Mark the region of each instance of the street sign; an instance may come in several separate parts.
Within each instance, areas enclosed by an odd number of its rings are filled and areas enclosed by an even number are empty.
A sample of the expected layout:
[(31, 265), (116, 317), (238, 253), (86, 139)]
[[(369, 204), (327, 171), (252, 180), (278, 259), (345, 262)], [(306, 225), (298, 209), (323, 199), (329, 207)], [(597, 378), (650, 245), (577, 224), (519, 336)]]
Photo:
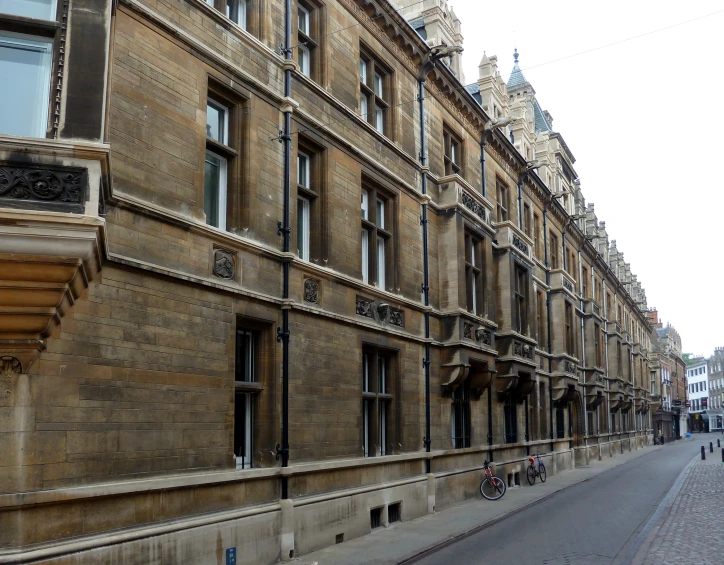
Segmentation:
[(685, 407), (688, 408), (690, 408), (691, 404), (690, 401), (686, 401), (685, 403)]
[[(678, 406), (680, 407), (682, 405), (682, 401), (680, 400), (673, 400), (673, 406)], [(687, 405), (688, 407), (688, 402)]]

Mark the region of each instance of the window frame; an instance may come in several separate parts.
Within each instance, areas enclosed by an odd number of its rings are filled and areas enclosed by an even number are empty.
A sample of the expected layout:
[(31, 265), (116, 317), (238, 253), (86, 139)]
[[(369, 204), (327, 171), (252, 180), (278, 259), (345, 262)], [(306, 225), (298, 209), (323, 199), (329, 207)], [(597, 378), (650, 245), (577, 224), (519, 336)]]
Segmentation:
[(602, 343), (601, 336), (602, 338), (601, 328), (599, 324), (594, 324), (594, 358), (595, 366), (601, 368), (603, 367), (602, 350)]
[[(248, 25), (248, 18), (251, 6), (250, 0), (224, 0), (224, 4), (225, 8), (223, 13), (228, 19), (237, 25), (243, 30), (247, 31)], [(237, 8), (237, 14), (236, 18), (232, 17), (233, 14), (229, 13), (229, 3), (230, 1), (235, 3)], [(213, 0), (210, 2), (206, 2), (210, 5), (214, 5)]]
[(536, 291), (536, 314), (537, 340), (538, 344), (542, 345), (542, 340), (545, 336), (545, 293), (541, 291)]
[(41, 107), (35, 109), (33, 120), (34, 124), (33, 131), (20, 132), (0, 131), (0, 134), (39, 139), (47, 139), (56, 135), (59, 127), (60, 109), (60, 102), (63, 93), (58, 90), (60, 86), (59, 67), (60, 61), (65, 61), (65, 54), (60, 52), (62, 28), (61, 22), (63, 7), (61, 2), (55, 1), (49, 8), (51, 18), (39, 18), (33, 15), (4, 12), (0, 14), (0, 36), (10, 45), (17, 45), (25, 43), (25, 46), (40, 54), (42, 66), (35, 67), (44, 75), (38, 81), (36, 94)]
[[(393, 97), (394, 89), (394, 72), (369, 50), (366, 46), (360, 45), (359, 62), (359, 76), (360, 116), (371, 125), (379, 133), (391, 139), (392, 127), (392, 114), (391, 109), (394, 105)], [(381, 93), (377, 89), (377, 76), (381, 79), (380, 85)], [(363, 104), (362, 99), (366, 100), (365, 112), (363, 112)], [(381, 125), (377, 122), (379, 117), (383, 118)], [(363, 65), (365, 70), (363, 78), (362, 73)]]
[(227, 15), (228, 0), (205, 0), (206, 4), (218, 12), (229, 21), (235, 25), (240, 29), (256, 37), (261, 37), (262, 33), (261, 27), (264, 19), (259, 16), (261, 0), (238, 0), (237, 6), (238, 14), (243, 14), (243, 20), (238, 16), (232, 19), (231, 14)]
[(575, 341), (574, 322), (573, 305), (567, 299), (564, 303), (564, 316), (565, 338), (565, 349), (566, 353), (572, 356), (575, 356)]
[(486, 263), (486, 243), (485, 238), (473, 232), (469, 229), (464, 229), (464, 263), (466, 298), (466, 310), (477, 316), (483, 317), (487, 314), (486, 301), (485, 283)]
[[(235, 336), (234, 399), (234, 441), (233, 453), (236, 469), (240, 470), (254, 468), (254, 439), (255, 431), (254, 426), (255, 420), (254, 416), (256, 400), (256, 395), (261, 391), (258, 371), (261, 366), (258, 362), (261, 334), (260, 330), (237, 325)], [(238, 411), (239, 405), (244, 408), (240, 417)], [(240, 335), (244, 337), (241, 341), (245, 346), (240, 348)], [(239, 458), (238, 450), (244, 452)], [(239, 438), (239, 432), (243, 433), (243, 438)], [(247, 340), (251, 347), (246, 347)], [(240, 357), (245, 357), (241, 363)]]
[[(326, 222), (324, 215), (324, 210), (326, 195), (326, 148), (310, 138), (300, 134), (297, 138), (296, 153), (296, 166), (293, 180), (296, 186), (297, 208), (295, 217), (296, 229), (293, 243), (301, 260), (318, 263), (326, 256), (326, 242), (325, 238)], [(307, 200), (309, 209), (308, 216), (308, 252), (305, 257), (299, 255), (299, 239), (300, 199)], [(300, 179), (300, 157), (306, 158), (306, 172), (304, 179)]]
[(456, 174), (463, 177), (464, 171), (464, 152), (463, 141), (462, 137), (446, 124), (443, 124), (443, 168), (445, 176)]
[[(361, 190), (361, 261), (362, 279), (365, 284), (372, 284), (384, 291), (392, 291), (396, 286), (396, 271), (394, 267), (396, 220), (396, 196), (372, 181), (363, 178)], [(383, 203), (383, 217), (381, 223), (379, 217), (379, 202)], [(384, 261), (380, 262), (380, 242), (384, 250)], [(366, 219), (362, 214), (364, 211), (365, 193), (367, 197)]]
[(513, 290), (512, 297), (514, 302), (513, 304), (511, 326), (513, 330), (522, 335), (527, 335), (528, 331), (528, 310), (527, 312), (529, 283), (528, 270), (517, 262), (513, 263)]
[(453, 392), (451, 396), (451, 437), (453, 449), (462, 449), (471, 447), (471, 386), (470, 379), (465, 379)]
[[(226, 228), (228, 181), (228, 159), (222, 155), (208, 149), (205, 152), (204, 185), (204, 211), (206, 218), (206, 224), (225, 232)], [(216, 199), (208, 199), (208, 189), (206, 169), (206, 164), (209, 164), (209, 157), (218, 160), (218, 180), (214, 187)], [(210, 222), (211, 213), (212, 209), (217, 214), (218, 220), (215, 224)], [(211, 202), (212, 206), (207, 207), (207, 199)], [(213, 200), (217, 202), (213, 206)]]
[(557, 235), (550, 230), (549, 237), (549, 246), (550, 268), (554, 270), (559, 269), (558, 240), (559, 242)]
[(541, 257), (540, 248), (541, 234), (540, 217), (537, 212), (533, 212), (533, 231), (534, 249), (536, 257)]
[(556, 439), (565, 439), (566, 435), (565, 416), (565, 412), (564, 407), (560, 405), (556, 405)]
[[(229, 219), (230, 209), (234, 207), (234, 203), (229, 207), (230, 187), (241, 185), (237, 159), (239, 155), (238, 147), (241, 143), (240, 127), (238, 123), (237, 114), (240, 103), (216, 89), (214, 81), (210, 80), (206, 102), (206, 114), (207, 118), (206, 131), (206, 156), (210, 155), (223, 162), (222, 170), (217, 187), (219, 193), (218, 226), (209, 222), (206, 204), (207, 200), (207, 183), (206, 172), (204, 167), (204, 212), (206, 216), (206, 224), (225, 232), (229, 227)], [(209, 112), (209, 107), (224, 111), (223, 123), (224, 133), (217, 139), (210, 135), (208, 120)]]
[[(396, 368), (397, 352), (367, 344), (362, 345), (362, 367), (362, 424), (361, 428), (363, 457), (385, 456), (391, 452), (397, 438), (397, 429), (394, 425), (395, 409), (394, 403), (398, 397), (394, 394), (397, 378), (397, 372)], [(376, 445), (377, 449), (372, 450), (373, 440), (377, 441)]]
[(509, 198), (510, 194), (509, 187), (498, 178), (496, 184), (496, 213), (498, 222), (502, 222), (509, 221), (510, 217), (510, 203)]
[(504, 443), (518, 443), (518, 406), (516, 400), (511, 393), (507, 393), (504, 397), (503, 404), (504, 420), (503, 418)]

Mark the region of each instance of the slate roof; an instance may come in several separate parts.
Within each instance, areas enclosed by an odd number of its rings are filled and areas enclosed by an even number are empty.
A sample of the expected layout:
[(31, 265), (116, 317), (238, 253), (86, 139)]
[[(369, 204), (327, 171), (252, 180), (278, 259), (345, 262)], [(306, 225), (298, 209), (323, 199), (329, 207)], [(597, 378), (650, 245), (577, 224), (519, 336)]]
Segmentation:
[(518, 64), (518, 54), (517, 49), (515, 49), (514, 56), (514, 66), (507, 84), (508, 91), (517, 87), (529, 84), (527, 80), (524, 76)]
[(535, 128), (535, 133), (538, 133), (542, 131), (547, 132), (553, 132), (552, 128), (545, 116), (537, 100), (538, 99), (534, 99), (534, 106)]

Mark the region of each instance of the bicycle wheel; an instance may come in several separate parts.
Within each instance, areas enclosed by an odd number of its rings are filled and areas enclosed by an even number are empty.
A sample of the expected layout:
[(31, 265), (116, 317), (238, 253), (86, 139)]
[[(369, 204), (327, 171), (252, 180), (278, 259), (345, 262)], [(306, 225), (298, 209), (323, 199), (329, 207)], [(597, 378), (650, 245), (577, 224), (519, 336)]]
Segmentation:
[(536, 472), (535, 468), (533, 464), (530, 464), (527, 470), (527, 479), (528, 481), (531, 486), (535, 484), (536, 478)]
[(483, 497), (489, 500), (498, 500), (506, 493), (506, 484), (499, 478), (495, 476), (491, 477), (488, 477), (481, 482), (480, 491)]
[(539, 468), (539, 475), (542, 483), (546, 481), (546, 471), (545, 467), (543, 463), (540, 463)]

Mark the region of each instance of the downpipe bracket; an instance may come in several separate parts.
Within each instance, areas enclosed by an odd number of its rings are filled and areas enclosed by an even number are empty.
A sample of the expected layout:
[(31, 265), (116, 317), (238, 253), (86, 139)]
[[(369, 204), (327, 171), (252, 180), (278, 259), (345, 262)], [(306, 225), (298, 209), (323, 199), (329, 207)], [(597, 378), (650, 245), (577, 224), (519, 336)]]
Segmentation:
[(281, 342), (283, 340), (288, 340), (290, 336), (290, 332), (288, 331), (284, 332), (281, 328), (277, 327), (277, 334), (276, 338), (277, 342)]

